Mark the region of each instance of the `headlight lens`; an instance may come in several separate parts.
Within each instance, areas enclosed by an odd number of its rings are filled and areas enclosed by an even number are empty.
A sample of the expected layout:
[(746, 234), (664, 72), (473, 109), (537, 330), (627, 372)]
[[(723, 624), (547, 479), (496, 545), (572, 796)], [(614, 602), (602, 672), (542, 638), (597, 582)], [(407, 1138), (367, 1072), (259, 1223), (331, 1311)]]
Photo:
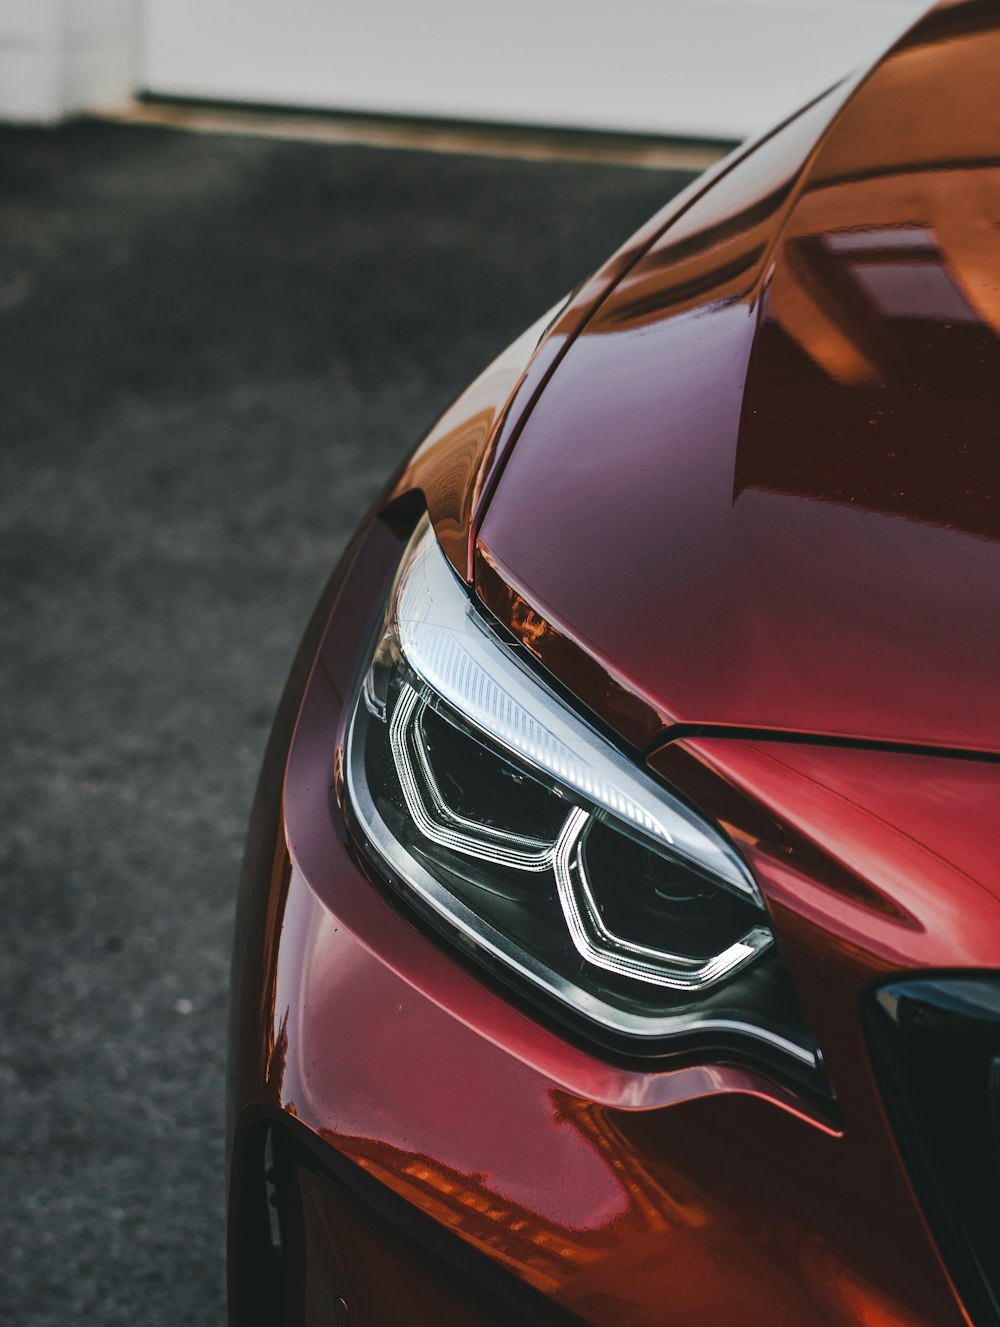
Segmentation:
[(742, 1048), (814, 1081), (820, 1073), (817, 1054), (803, 1020), (756, 884), (735, 850), (720, 833), (625, 756), (549, 687), (517, 646), (499, 639), (445, 559), (425, 518), (408, 547), (390, 594), (380, 635), (357, 698), (348, 736), (347, 787), (363, 846), (376, 855), (382, 873), (458, 941), (501, 975), (524, 984), (608, 1045), (654, 1053), (695, 1045), (703, 1051)]

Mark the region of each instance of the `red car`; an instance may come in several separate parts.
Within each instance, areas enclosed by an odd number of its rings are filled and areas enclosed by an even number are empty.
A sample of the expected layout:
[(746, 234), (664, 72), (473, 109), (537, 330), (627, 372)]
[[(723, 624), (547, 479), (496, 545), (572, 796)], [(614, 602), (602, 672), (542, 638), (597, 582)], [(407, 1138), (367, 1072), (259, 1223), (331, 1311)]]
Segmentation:
[(954, 0), (936, 7), (878, 62), (702, 177), (476, 381), (425, 439), (361, 525), (310, 624), (276, 721), (251, 824), (235, 946), (229, 1100), (232, 1323), (428, 1327), (571, 1323), (602, 1327), (954, 1327), (1000, 1320), (1000, 4)]

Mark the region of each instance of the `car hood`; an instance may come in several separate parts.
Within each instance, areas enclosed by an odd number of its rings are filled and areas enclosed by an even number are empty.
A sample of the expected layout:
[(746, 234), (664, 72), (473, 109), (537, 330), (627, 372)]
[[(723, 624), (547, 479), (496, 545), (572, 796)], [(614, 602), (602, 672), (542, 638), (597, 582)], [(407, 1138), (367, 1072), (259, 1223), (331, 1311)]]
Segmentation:
[[(966, 2), (934, 10), (848, 93), (834, 93), (775, 133), (691, 203), (605, 299), (551, 374), (509, 455), (478, 533), (480, 565), (508, 588), (531, 643), (568, 685), (587, 674), (587, 701), (629, 737), (683, 725), (805, 733), (1000, 752), (1000, 101), (994, 94), (1000, 55), (1000, 17), (995, 6)], [(623, 695), (657, 721), (625, 731)]]

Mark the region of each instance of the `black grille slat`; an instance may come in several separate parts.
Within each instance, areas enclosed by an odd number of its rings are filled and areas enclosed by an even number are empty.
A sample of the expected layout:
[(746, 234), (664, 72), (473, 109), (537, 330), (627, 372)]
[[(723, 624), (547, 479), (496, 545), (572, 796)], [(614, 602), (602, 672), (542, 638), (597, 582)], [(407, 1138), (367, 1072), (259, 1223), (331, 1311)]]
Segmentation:
[(882, 1096), (912, 1182), (957, 1289), (977, 1327), (1000, 1327), (1000, 976), (965, 974), (896, 981), (878, 990), (868, 1000), (865, 1013), (869, 1044)]

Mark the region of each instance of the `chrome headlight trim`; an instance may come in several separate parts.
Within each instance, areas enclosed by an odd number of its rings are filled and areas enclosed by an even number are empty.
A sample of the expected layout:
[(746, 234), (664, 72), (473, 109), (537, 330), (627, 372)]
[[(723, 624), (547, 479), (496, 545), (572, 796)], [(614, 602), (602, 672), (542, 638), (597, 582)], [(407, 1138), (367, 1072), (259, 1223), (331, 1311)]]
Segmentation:
[[(348, 728), (344, 766), (348, 808), (360, 843), (378, 872), (431, 916), (467, 951), (496, 971), (548, 996), (573, 1015), (630, 1042), (720, 1045), (749, 1040), (815, 1074), (821, 1059), (807, 1034), (799, 1041), (775, 1026), (698, 1007), (699, 999), (749, 968), (775, 945), (758, 887), (733, 847), (715, 829), (639, 767), (562, 699), (489, 625), (466, 586), (451, 570), (425, 517), (411, 541), (391, 590), (372, 666), (364, 672)], [(717, 952), (702, 958), (650, 946), (615, 932), (602, 917), (580, 846), (597, 823), (612, 824), (689, 862), (759, 911), (760, 921)], [(568, 938), (584, 964), (663, 993), (676, 992), (682, 1007), (646, 1013), (618, 1004), (566, 977), (497, 926), (428, 869), (427, 848), (534, 878), (549, 872)], [(450, 715), (464, 729), (545, 779), (553, 795), (565, 799), (561, 830), (550, 839), (498, 829), (457, 812), (441, 789), (421, 735), (424, 716), (431, 710)], [(383, 736), (407, 817), (422, 844), (420, 861), (385, 820), (369, 785), (365, 749), (372, 724)], [(396, 699), (391, 711), (376, 672), (392, 672)]]

